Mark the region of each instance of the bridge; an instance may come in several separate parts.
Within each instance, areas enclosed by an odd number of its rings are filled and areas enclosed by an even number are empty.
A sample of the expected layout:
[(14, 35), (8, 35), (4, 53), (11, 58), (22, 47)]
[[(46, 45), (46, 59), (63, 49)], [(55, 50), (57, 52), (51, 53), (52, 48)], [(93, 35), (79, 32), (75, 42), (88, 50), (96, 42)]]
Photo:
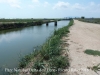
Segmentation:
[(54, 25), (57, 26), (57, 21), (67, 20), (71, 20), (72, 18), (63, 19), (65, 18), (62, 19), (54, 20), (45, 21), (44, 24), (45, 22), (47, 27), (48, 26), (50, 22), (54, 22)]

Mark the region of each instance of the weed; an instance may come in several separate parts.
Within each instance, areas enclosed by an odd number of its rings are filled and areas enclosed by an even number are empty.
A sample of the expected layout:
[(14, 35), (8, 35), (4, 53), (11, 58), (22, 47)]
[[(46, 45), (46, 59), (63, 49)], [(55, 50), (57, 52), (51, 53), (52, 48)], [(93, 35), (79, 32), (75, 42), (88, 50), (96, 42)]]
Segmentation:
[(44, 66), (45, 64), (41, 61), (37, 60), (34, 64), (33, 69), (37, 70), (36, 71), (32, 71), (32, 74), (37, 75), (41, 75), (39, 74), (43, 71), (41, 70), (45, 68)]
[(24, 68), (30, 61), (32, 57), (32, 54), (28, 55), (25, 56), (25, 57), (21, 59), (19, 64), (19, 68)]
[(93, 66), (92, 69), (94, 71), (98, 74), (97, 71), (100, 71), (100, 62), (97, 66)]
[(69, 67), (69, 63), (68, 58), (61, 56), (57, 57), (54, 57), (50, 60), (51, 64), (51, 66), (57, 69), (58, 71), (59, 68), (63, 69), (67, 67), (68, 68)]
[(96, 55), (100, 56), (100, 51), (88, 49), (84, 51), (86, 54), (92, 55), (96, 56)]

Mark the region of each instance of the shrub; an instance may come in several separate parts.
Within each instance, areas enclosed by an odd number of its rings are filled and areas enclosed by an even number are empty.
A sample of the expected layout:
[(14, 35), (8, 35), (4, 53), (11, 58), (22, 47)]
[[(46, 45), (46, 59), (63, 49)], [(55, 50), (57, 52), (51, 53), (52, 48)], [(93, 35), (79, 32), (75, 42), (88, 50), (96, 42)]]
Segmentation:
[(81, 19), (85, 19), (84, 15), (83, 17), (82, 15)]

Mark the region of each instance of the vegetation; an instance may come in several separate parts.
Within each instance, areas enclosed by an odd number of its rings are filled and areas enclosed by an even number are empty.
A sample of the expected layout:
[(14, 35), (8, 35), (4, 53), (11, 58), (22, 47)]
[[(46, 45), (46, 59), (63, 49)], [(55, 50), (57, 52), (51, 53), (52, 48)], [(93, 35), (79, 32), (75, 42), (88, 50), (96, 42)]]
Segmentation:
[(15, 23), (17, 22), (13, 23), (1, 23), (0, 26), (0, 30), (10, 29), (17, 28), (28, 27), (29, 26), (42, 25), (43, 23), (43, 21), (39, 21), (41, 20), (34, 22), (24, 22), (20, 23), (20, 22)]
[(84, 51), (86, 54), (92, 55), (96, 56), (96, 55), (100, 56), (100, 51), (88, 49)]
[(0, 19), (0, 22), (5, 22), (3, 23), (8, 22), (33, 22), (33, 20), (38, 20), (36, 19)]
[(33, 58), (34, 60), (34, 56), (35, 57), (39, 54), (40, 50), (39, 52), (40, 46), (35, 47), (35, 50), (33, 52), (33, 53), (26, 55), (24, 58), (20, 59), (19, 63), (20, 61), (19, 66), (19, 68), (23, 68), (28, 65), (29, 61), (30, 63)]
[(100, 18), (84, 18), (86, 19), (81, 18), (77, 20), (90, 23), (93, 23), (100, 24)]
[[(32, 71), (31, 73), (34, 75), (40, 75), (40, 74), (42, 75), (42, 73), (45, 73), (45, 75), (58, 75), (59, 71), (58, 72), (59, 67), (61, 69), (68, 68), (70, 64), (69, 65), (69, 61), (68, 57), (62, 56), (61, 52), (62, 50), (61, 45), (60, 47), (61, 43), (61, 39), (65, 34), (69, 33), (69, 27), (73, 25), (73, 20), (71, 20), (69, 24), (67, 25), (69, 26), (66, 26), (57, 30), (55, 30), (53, 35), (45, 42), (47, 43), (45, 43), (39, 48), (34, 51), (33, 54), (31, 54), (24, 57), (26, 58), (21, 59), (19, 66), (21, 68), (23, 68), (33, 59), (34, 62), (32, 67), (33, 69), (37, 69), (38, 71), (36, 72)], [(46, 69), (46, 68), (50, 69), (54, 69), (56, 71), (50, 71), (40, 72), (41, 69)]]
[(52, 69), (53, 68), (55, 68), (57, 71), (59, 68), (63, 68), (62, 69), (67, 67), (68, 68), (69, 67), (69, 63), (68, 58), (61, 56), (57, 57), (53, 57), (50, 62), (51, 62)]
[(85, 19), (84, 15), (83, 17), (82, 15), (81, 19)]
[(100, 71), (100, 63), (97, 65), (92, 67), (91, 69), (99, 75), (97, 72), (98, 71)]
[(16, 28), (20, 28), (29, 26), (42, 25), (44, 23), (49, 22), (47, 23), (51, 22), (54, 22), (56, 20), (57, 21), (61, 19), (0, 19), (0, 30), (11, 29)]
[[(14, 19), (8, 19), (2, 18), (1, 17), (0, 22), (6, 23), (7, 22), (20, 22), (18, 23), (26, 22), (30, 22), (42, 20), (43, 21), (51, 21), (49, 20), (55, 21), (59, 21), (64, 19), (58, 18), (36, 18), (38, 19), (32, 18), (22, 19), (18, 18)], [(67, 19), (70, 20), (70, 19), (71, 18)]]

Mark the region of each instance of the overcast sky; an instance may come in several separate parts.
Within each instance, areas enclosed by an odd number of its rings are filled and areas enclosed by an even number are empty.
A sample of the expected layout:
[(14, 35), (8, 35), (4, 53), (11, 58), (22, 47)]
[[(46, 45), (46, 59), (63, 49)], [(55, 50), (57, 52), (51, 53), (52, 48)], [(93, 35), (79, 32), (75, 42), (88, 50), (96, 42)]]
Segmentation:
[(74, 16), (79, 17), (83, 16), (88, 17), (100, 17), (100, 0), (0, 0), (0, 18), (56, 18), (71, 17), (76, 17)]

